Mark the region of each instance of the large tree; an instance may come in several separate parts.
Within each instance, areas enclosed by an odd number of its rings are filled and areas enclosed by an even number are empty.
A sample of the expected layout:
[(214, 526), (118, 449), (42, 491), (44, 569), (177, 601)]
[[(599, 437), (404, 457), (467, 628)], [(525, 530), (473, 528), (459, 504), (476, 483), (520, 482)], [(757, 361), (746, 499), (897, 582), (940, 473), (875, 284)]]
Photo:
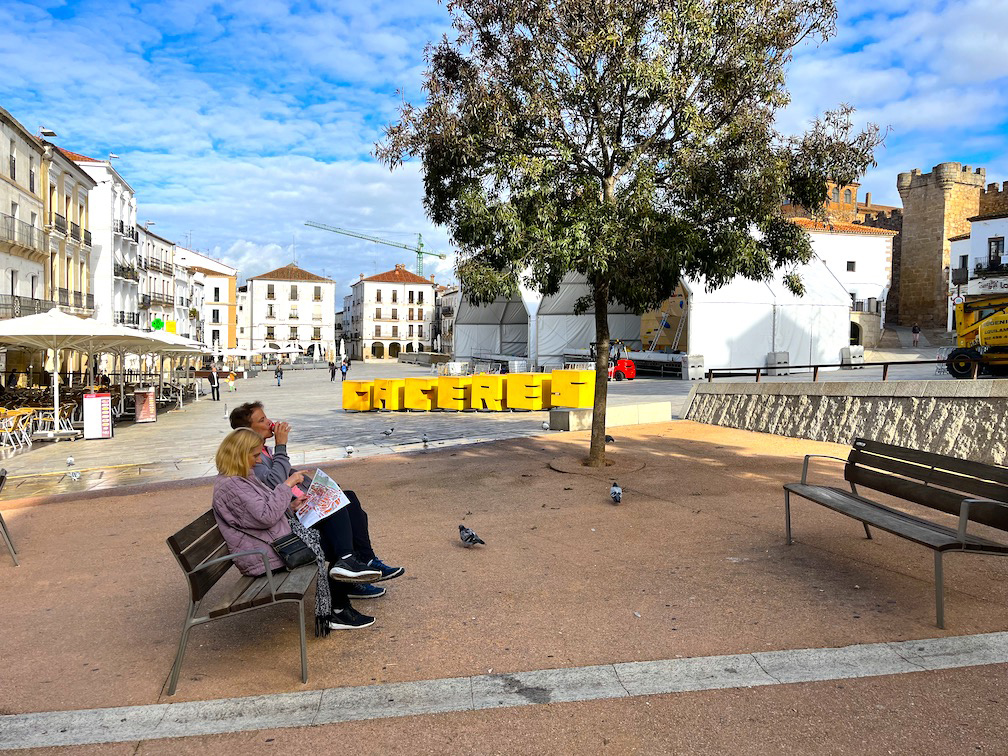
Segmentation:
[(619, 303), (639, 313), (657, 307), (672, 294), (681, 276), (702, 277), (714, 288), (740, 275), (757, 281), (787, 268), (789, 287), (800, 293), (802, 284), (793, 271), (813, 254), (806, 233), (780, 216), (782, 203), (820, 208), (826, 198), (826, 181), (847, 184), (866, 170), (879, 139), (875, 126), (855, 135), (846, 105), (814, 122), (806, 135), (786, 138), (775, 129), (775, 115), (790, 101), (784, 78), (795, 45), (824, 41), (835, 31), (835, 0), (451, 0), (448, 5), (456, 34), (426, 48), (425, 106), (406, 104), (375, 152), (393, 169), (409, 158), (421, 158), (426, 208), (433, 222), (447, 226), (460, 254), (457, 270), (464, 293), (476, 304), (514, 293), (522, 282), (545, 295), (556, 293), (564, 276), (573, 270), (586, 276), (591, 294), (578, 303), (581, 312), (594, 308), (597, 351), (595, 404), (589, 464), (603, 466), (610, 303)]

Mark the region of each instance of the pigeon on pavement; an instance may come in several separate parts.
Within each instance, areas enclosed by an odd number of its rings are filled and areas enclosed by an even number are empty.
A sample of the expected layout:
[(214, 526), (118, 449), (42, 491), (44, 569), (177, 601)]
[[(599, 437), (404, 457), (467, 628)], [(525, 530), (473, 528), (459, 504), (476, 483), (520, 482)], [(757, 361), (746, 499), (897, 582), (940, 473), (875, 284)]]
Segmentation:
[(622, 499), (622, 489), (617, 482), (614, 482), (611, 488), (610, 492), (610, 496), (615, 504), (620, 504)]
[(473, 530), (461, 524), (460, 523), (459, 528), (460, 539), (466, 548), (469, 548), (477, 544), (486, 544)]
[(353, 446), (349, 445), (345, 447), (345, 451), (348, 458), (349, 457), (353, 454), (355, 450)]
[(390, 437), (394, 431), (394, 427), (391, 427), (387, 430), (385, 430), (381, 432), (382, 435), (386, 437)]
[(425, 432), (422, 437), (422, 440), (424, 449), (427, 449), (429, 443), (429, 439), (427, 433)]
[(75, 463), (73, 456), (68, 456), (66, 462), (67, 466), (70, 467), (74, 465)]
[(615, 438), (609, 434), (605, 434), (604, 440), (606, 444), (615, 443)]
[(550, 430), (550, 426), (548, 422), (544, 421), (542, 424), (542, 429), (547, 431)]

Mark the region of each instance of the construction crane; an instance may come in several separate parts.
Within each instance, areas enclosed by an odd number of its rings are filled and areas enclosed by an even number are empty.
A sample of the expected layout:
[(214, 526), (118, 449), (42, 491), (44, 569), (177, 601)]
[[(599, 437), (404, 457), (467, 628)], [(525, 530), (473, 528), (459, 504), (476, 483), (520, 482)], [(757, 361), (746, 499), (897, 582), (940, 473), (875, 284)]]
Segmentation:
[(387, 240), (359, 232), (332, 226), (312, 221), (306, 221), (305, 225), (311, 227), (372, 242), (415, 252), (417, 257), (416, 266), (417, 275), (423, 276), (423, 256), (428, 255), (442, 260), (446, 259), (446, 255), (442, 253), (431, 252), (424, 249), (422, 235), (418, 234), (418, 244), (414, 246)]

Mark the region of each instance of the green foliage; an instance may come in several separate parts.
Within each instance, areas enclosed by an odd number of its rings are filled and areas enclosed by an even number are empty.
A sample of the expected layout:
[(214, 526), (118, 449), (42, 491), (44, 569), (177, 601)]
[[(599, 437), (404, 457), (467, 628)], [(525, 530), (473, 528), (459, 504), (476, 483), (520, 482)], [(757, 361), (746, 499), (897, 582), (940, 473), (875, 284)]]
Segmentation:
[[(788, 139), (774, 129), (775, 116), (789, 101), (784, 74), (795, 45), (827, 39), (835, 31), (835, 0), (449, 0), (456, 36), (427, 47), (426, 105), (406, 104), (375, 153), (393, 169), (409, 157), (422, 160), (426, 208), (433, 222), (446, 225), (459, 252), (458, 275), (471, 301), (484, 303), (514, 291), (520, 282), (549, 295), (569, 271), (585, 274), (594, 295), (580, 305), (604, 313), (613, 301), (639, 312), (655, 308), (673, 292), (681, 276), (704, 277), (710, 287), (720, 287), (739, 275), (759, 281), (811, 258), (808, 235), (780, 217), (784, 202), (818, 207), (826, 197), (826, 181), (849, 182), (865, 170), (879, 141), (877, 127), (853, 135), (850, 107), (844, 106), (814, 123), (808, 134)], [(608, 345), (606, 318), (596, 317), (598, 343)], [(789, 286), (800, 291), (798, 276), (789, 275)]]
[(164, 321), (159, 318), (155, 318), (151, 323), (151, 328), (156, 331), (164, 329), (165, 325)]

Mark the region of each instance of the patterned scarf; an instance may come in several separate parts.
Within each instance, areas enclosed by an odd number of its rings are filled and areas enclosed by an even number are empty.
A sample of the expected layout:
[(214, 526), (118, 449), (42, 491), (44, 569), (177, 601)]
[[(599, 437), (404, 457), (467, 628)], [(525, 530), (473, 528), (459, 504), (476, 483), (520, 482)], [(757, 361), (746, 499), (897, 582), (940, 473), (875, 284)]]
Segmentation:
[(328, 636), (330, 632), (328, 620), (332, 610), (331, 592), (328, 577), (327, 562), (321, 544), (319, 532), (312, 528), (306, 528), (301, 524), (296, 515), (288, 509), (286, 515), (293, 534), (300, 538), (314, 552), (318, 569), (318, 576), (316, 588), (315, 627), (315, 637)]

